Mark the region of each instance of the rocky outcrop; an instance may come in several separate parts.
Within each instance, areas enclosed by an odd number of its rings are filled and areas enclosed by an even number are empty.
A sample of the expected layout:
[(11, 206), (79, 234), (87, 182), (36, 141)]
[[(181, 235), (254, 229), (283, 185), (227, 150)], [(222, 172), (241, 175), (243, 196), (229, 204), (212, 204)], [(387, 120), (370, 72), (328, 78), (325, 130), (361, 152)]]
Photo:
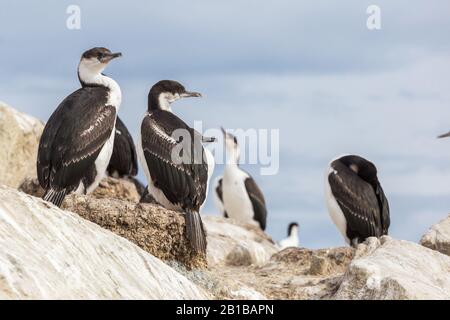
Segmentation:
[(424, 246), (450, 256), (450, 215), (444, 219), (430, 228), (425, 235), (421, 238), (420, 243)]
[[(133, 242), (148, 252), (165, 261), (178, 261), (188, 267), (206, 267), (206, 262), (211, 265), (223, 264), (234, 265), (244, 265), (261, 264), (267, 262), (277, 249), (272, 240), (263, 232), (259, 228), (252, 225), (238, 224), (222, 217), (204, 216), (203, 219), (207, 233), (207, 261), (190, 250), (189, 244), (185, 238), (185, 222), (183, 213), (167, 210), (156, 204), (138, 203), (140, 197), (133, 182), (124, 179), (106, 178), (93, 193), (87, 196), (71, 195), (67, 197), (63, 204), (64, 209), (77, 213), (81, 216)], [(27, 179), (20, 187), (21, 191), (40, 197), (43, 193), (36, 179)]]
[(36, 162), (38, 146), (39, 142), (44, 126), (42, 122), (32, 117), (15, 110), (0, 101), (0, 148), (1, 152), (0, 159), (0, 183), (14, 188), (18, 187), (26, 177), (36, 177)]
[[(0, 298), (41, 299), (130, 299), (195, 299), (208, 298), (231, 299), (450, 299), (450, 216), (432, 227), (421, 239), (421, 245), (385, 237), (380, 239), (370, 238), (355, 250), (351, 248), (337, 248), (314, 250), (299, 248), (288, 248), (280, 252), (269, 236), (256, 227), (220, 217), (203, 216), (208, 239), (207, 256), (198, 255), (192, 251), (186, 237), (184, 214), (165, 209), (153, 203), (139, 203), (143, 187), (132, 180), (106, 178), (92, 195), (69, 195), (63, 204), (64, 211), (35, 198), (0, 185)], [(0, 143), (4, 156), (0, 158), (0, 184), (5, 184), (39, 197), (44, 193), (36, 179), (35, 167), (37, 146), (43, 126), (40, 122), (0, 104)]]
[(194, 282), (207, 290), (217, 298), (222, 299), (328, 299), (337, 291), (347, 268), (352, 258), (354, 249), (350, 248), (340, 248), (313, 250), (301, 248), (288, 248), (275, 254), (262, 265), (242, 265), (238, 266), (228, 265), (216, 265), (204, 270), (187, 271), (179, 267), (175, 267)]
[(38, 199), (0, 185), (0, 299), (203, 299), (211, 296), (158, 259), (152, 256), (130, 242), (72, 213), (61, 210)]
[(350, 265), (337, 292), (332, 298), (337, 299), (450, 299), (450, 257), (411, 242), (393, 239), (385, 236), (380, 239), (370, 238), (358, 247), (355, 258)]
[(127, 239), (136, 244), (144, 250), (153, 255), (165, 261), (177, 261), (189, 268), (202, 268), (206, 267), (206, 258), (204, 255), (195, 253), (191, 248), (185, 233), (185, 221), (184, 214), (166, 209), (158, 205), (152, 204), (141, 204), (133, 202), (109, 198), (98, 198), (90, 196), (72, 194), (66, 197), (62, 207), (66, 210), (77, 213), (82, 217)]
[[(359, 246), (353, 259), (354, 250), (350, 248), (341, 248), (314, 250), (295, 248), (289, 248), (277, 253), (277, 248), (269, 237), (257, 227), (238, 223), (230, 219), (204, 215), (204, 221), (208, 236), (207, 257), (198, 257), (191, 251), (184, 234), (184, 214), (163, 209), (159, 205), (137, 203), (112, 198), (121, 197), (128, 192), (116, 190), (127, 189), (130, 185), (119, 180), (109, 180), (100, 187), (105, 189), (98, 195), (81, 196), (73, 195), (67, 197), (64, 207), (135, 243), (148, 252), (160, 258), (216, 298), (231, 299), (401, 299), (450, 298), (448, 290), (447, 275), (450, 271), (447, 261), (448, 257), (419, 245), (410, 242), (395, 240), (385, 237), (380, 241), (373, 237)], [(444, 238), (435, 230), (445, 230), (445, 221), (429, 229), (439, 236), (432, 237), (441, 249)], [(428, 272), (428, 266), (436, 269), (432, 274)]]

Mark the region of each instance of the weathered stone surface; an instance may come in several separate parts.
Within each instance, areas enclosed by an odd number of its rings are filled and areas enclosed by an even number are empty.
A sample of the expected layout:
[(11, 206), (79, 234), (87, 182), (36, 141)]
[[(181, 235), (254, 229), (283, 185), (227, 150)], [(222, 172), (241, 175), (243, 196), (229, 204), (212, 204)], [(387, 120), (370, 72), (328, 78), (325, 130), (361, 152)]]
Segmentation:
[[(99, 185), (90, 196), (95, 198), (102, 199), (106, 199), (108, 198), (125, 200), (138, 203), (141, 197), (141, 196), (134, 180), (125, 178), (119, 179), (109, 177), (104, 178)], [(19, 187), (19, 190), (33, 196), (40, 197), (44, 194), (44, 190), (40, 186), (38, 180), (35, 178), (26, 178)]]
[(268, 261), (272, 255), (278, 251), (278, 250), (270, 237), (262, 231), (259, 227), (247, 224), (241, 224), (235, 221), (217, 216), (206, 216), (203, 218), (208, 235), (208, 241), (207, 256), (209, 265), (225, 264), (238, 266), (241, 265), (247, 266), (253, 264), (260, 265)]
[(61, 210), (38, 199), (0, 185), (0, 299), (203, 299), (211, 296), (158, 259), (152, 256), (130, 242), (100, 227), (81, 218), (75, 214)]
[(450, 215), (444, 219), (430, 228), (425, 235), (421, 238), (420, 243), (424, 246), (450, 256)]
[(133, 242), (146, 251), (159, 258), (166, 261), (170, 261), (174, 260), (180, 262), (190, 268), (201, 268), (206, 267), (206, 256), (193, 252), (185, 234), (185, 219), (183, 213), (167, 210), (158, 205), (144, 203), (144, 204), (108, 198), (96, 198), (89, 195), (77, 195), (73, 194), (66, 197), (62, 207), (66, 210), (77, 213), (82, 217), (99, 225)]
[[(255, 226), (238, 224), (232, 220), (211, 216), (203, 216), (208, 235), (207, 259), (210, 269), (206, 269), (205, 257), (198, 257), (193, 254), (184, 235), (184, 214), (166, 210), (154, 204), (136, 204), (136, 196), (129, 201), (108, 198), (121, 197), (130, 199), (126, 190), (133, 187), (121, 180), (113, 180), (101, 184), (102, 192), (87, 196), (70, 195), (65, 202), (64, 207), (132, 241), (145, 250), (163, 259), (192, 281), (216, 298), (229, 299), (401, 299), (448, 298), (448, 275), (450, 271), (447, 256), (412, 243), (384, 237), (380, 239), (370, 238), (355, 251), (350, 248), (311, 250), (299, 248), (289, 248), (277, 253), (277, 249), (270, 238)], [(432, 227), (427, 235), (432, 234), (434, 248), (444, 251), (445, 220), (437, 226)], [(354, 261), (350, 263), (354, 253)]]
[[(148, 252), (166, 261), (176, 260), (192, 267), (202, 267), (206, 265), (204, 259), (199, 257), (193, 259), (194, 255), (189, 248), (183, 248), (188, 245), (184, 238), (184, 214), (167, 210), (158, 205), (144, 203), (138, 204), (139, 196), (133, 183), (124, 179), (108, 178), (103, 180), (100, 185), (92, 194), (87, 196), (69, 195), (63, 203), (63, 208), (79, 214), (83, 217), (126, 238), (135, 243)], [(220, 264), (241, 265), (261, 264), (267, 262), (277, 249), (272, 240), (256, 226), (241, 224), (233, 224), (231, 220), (213, 216), (203, 216), (208, 241), (207, 260), (210, 265)], [(21, 185), (20, 190), (31, 195), (42, 196), (43, 192), (36, 179), (28, 179)], [(119, 201), (112, 200), (124, 199)]]
[(138, 204), (134, 202), (108, 198), (70, 195), (64, 203), (64, 207), (130, 240), (149, 252), (158, 256), (212, 297), (220, 299), (418, 299), (437, 298), (450, 299), (450, 257), (416, 244), (384, 237), (380, 239), (370, 238), (355, 250), (351, 248), (340, 248), (313, 250), (301, 248), (288, 248), (279, 252), (269, 237), (258, 228), (251, 225), (241, 225), (230, 219), (212, 216), (203, 217), (208, 234), (207, 269), (205, 257), (199, 257), (192, 253), (184, 234), (184, 217), (182, 213), (173, 212), (152, 204)]
[(36, 177), (36, 162), (38, 146), (39, 142), (44, 126), (42, 122), (32, 117), (15, 110), (0, 101), (0, 183), (15, 188), (17, 188), (26, 177)]
[(354, 259), (351, 263), (337, 292), (332, 298), (337, 299), (450, 299), (450, 257), (411, 242), (393, 239), (389, 237), (382, 237), (381, 239), (369, 238), (367, 242), (359, 246)]
[(44, 190), (40, 185), (37, 178), (31, 178), (29, 177), (24, 179), (20, 185), (19, 184), (18, 190), (32, 196), (40, 198), (44, 195)]
[(127, 179), (119, 179), (108, 177), (103, 179), (99, 185), (92, 194), (93, 197), (101, 199), (102, 198), (109, 198), (125, 200), (133, 202), (139, 202), (141, 195), (138, 190), (134, 181)]
[[(300, 248), (288, 248), (273, 255), (271, 259), (262, 265), (241, 266), (221, 265), (215, 265), (200, 273), (183, 272), (189, 279), (208, 290), (212, 294), (221, 299), (328, 299), (337, 291), (345, 271), (352, 258), (354, 250), (350, 248), (342, 248), (311, 250)], [(320, 268), (320, 275), (314, 264), (316, 259), (323, 259), (326, 268)]]

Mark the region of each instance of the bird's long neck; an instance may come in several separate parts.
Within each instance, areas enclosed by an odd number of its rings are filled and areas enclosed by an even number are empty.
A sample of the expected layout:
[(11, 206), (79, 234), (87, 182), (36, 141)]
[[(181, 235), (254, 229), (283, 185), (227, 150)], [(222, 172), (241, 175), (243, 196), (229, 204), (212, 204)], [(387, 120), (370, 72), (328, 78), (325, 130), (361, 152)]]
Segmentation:
[(230, 148), (229, 146), (225, 148), (226, 155), (225, 153), (225, 168), (233, 169), (238, 168), (239, 168), (239, 152), (238, 148)]
[(78, 67), (78, 77), (82, 87), (97, 86), (102, 86), (111, 89), (115, 89), (119, 86), (113, 79), (102, 74), (103, 69), (94, 70), (81, 62)]
[(95, 70), (88, 68), (84, 63), (80, 63), (78, 70), (78, 77), (82, 87), (84, 88), (89, 87), (103, 87), (108, 89), (109, 91), (107, 104), (113, 106), (118, 110), (121, 104), (122, 95), (120, 87), (116, 81), (111, 78), (106, 76), (102, 73), (103, 69)]

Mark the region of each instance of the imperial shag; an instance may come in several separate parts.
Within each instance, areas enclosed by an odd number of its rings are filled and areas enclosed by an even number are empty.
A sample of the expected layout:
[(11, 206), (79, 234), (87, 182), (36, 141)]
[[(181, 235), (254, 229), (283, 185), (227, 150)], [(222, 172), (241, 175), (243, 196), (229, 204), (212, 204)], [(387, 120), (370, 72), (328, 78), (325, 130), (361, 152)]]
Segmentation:
[(330, 163), (326, 173), (325, 192), (327, 205), (330, 216), (348, 244), (355, 246), (369, 237), (380, 237), (388, 234), (390, 222), (390, 217), (388, 201), (385, 195), (377, 176), (377, 169), (373, 163), (359, 156), (353, 155), (347, 155), (336, 159)]
[(107, 170), (109, 175), (116, 178), (123, 177), (132, 177), (136, 176), (138, 172), (138, 168), (136, 151), (133, 139), (131, 135), (125, 125), (118, 116), (117, 119), (115, 129), (115, 134), (114, 145), (112, 154)]
[(148, 109), (143, 118), (141, 128), (141, 137), (138, 141), (138, 154), (148, 182), (147, 192), (159, 203), (168, 209), (186, 212), (186, 232), (192, 246), (197, 252), (206, 252), (206, 235), (199, 211), (207, 196), (208, 182), (214, 167), (214, 160), (210, 151), (203, 147), (202, 142), (209, 142), (172, 112), (170, 104), (181, 98), (192, 97), (201, 97), (200, 93), (186, 91), (183, 85), (175, 81), (163, 80), (155, 84), (151, 89), (148, 96)]
[(111, 53), (109, 49), (96, 47), (83, 53), (78, 68), (78, 77), (82, 87), (65, 98), (51, 116), (46, 125), (40, 140), (37, 163), (37, 172), (40, 185), (46, 190), (43, 199), (60, 207), (66, 195), (74, 191), (81, 193), (88, 193), (93, 191), (104, 176), (112, 153), (114, 143), (116, 116), (121, 103), (121, 91), (119, 86), (113, 79), (101, 74), (111, 60), (121, 56), (121, 53)]

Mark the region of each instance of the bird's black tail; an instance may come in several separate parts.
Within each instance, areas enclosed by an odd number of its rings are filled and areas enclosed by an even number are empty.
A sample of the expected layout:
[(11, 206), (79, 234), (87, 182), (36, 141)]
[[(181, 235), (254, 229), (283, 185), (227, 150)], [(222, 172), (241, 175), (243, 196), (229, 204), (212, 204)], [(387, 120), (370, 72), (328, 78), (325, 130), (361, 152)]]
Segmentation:
[(66, 191), (65, 189), (58, 191), (55, 190), (51, 188), (47, 190), (42, 198), (43, 198), (43, 200), (50, 202), (59, 207), (60, 207), (66, 195)]
[(199, 213), (195, 211), (186, 211), (186, 217), (185, 215), (186, 223), (186, 231), (187, 237), (192, 247), (196, 252), (201, 253), (206, 253), (206, 248), (207, 244), (206, 235), (201, 217)]

